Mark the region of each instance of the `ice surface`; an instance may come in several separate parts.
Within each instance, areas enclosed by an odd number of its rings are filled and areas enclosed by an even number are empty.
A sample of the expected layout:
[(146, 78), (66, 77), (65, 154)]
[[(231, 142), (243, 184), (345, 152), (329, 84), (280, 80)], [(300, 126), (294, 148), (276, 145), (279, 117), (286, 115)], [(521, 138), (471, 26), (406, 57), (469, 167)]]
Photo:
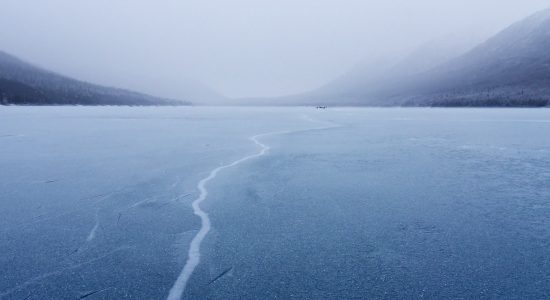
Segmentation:
[[(200, 207), (208, 214), (212, 225), (201, 246), (201, 259), (182, 294), (188, 298), (232, 299), (249, 298), (544, 298), (550, 294), (550, 137), (550, 109), (392, 109), (230, 108), (0, 107), (0, 298), (13, 299), (77, 298), (92, 292), (99, 298), (165, 298), (186, 264), (190, 243), (201, 226), (201, 219), (194, 215), (191, 203), (201, 195), (196, 185), (218, 168), (250, 156), (254, 157), (226, 168), (206, 183), (207, 195)], [(249, 138), (264, 133), (277, 133), (255, 140)]]

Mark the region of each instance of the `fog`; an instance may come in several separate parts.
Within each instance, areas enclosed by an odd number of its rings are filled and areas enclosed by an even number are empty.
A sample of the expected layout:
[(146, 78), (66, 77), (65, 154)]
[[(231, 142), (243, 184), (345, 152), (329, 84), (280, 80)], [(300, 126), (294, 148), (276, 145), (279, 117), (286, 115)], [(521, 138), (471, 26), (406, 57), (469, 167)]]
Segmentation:
[(276, 96), (302, 92), (319, 86), (352, 68), (355, 64), (380, 60), (396, 60), (428, 41), (451, 35), (480, 40), (488, 37), (512, 23), (550, 5), (547, 0), (415, 0), (271, 0), (86, 0), (1, 0), (0, 30), (1, 50), (60, 73), (95, 83), (126, 88), (166, 97), (186, 98), (191, 90), (201, 90), (203, 84), (228, 97)]

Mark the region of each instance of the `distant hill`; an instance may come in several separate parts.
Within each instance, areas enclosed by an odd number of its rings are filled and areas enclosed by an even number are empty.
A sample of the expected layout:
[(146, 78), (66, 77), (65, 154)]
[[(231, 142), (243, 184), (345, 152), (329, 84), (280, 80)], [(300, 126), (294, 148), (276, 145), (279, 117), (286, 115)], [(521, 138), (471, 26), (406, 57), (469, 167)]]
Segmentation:
[[(433, 60), (425, 60), (420, 64), (414, 65), (424, 53), (437, 53), (437, 46), (428, 45), (417, 51), (409, 58), (391, 68), (376, 73), (355, 70), (315, 91), (299, 95), (273, 100), (283, 104), (306, 104), (386, 106), (550, 106), (550, 8), (537, 13), (507, 28), (488, 40), (463, 54), (453, 58), (437, 57)], [(434, 57), (432, 54), (424, 57)], [(438, 64), (429, 65), (434, 62)]]
[(0, 50), (0, 104), (35, 105), (183, 105), (191, 103), (174, 100), (159, 98), (143, 94), (120, 89), (101, 86), (88, 83), (69, 78), (32, 65)]

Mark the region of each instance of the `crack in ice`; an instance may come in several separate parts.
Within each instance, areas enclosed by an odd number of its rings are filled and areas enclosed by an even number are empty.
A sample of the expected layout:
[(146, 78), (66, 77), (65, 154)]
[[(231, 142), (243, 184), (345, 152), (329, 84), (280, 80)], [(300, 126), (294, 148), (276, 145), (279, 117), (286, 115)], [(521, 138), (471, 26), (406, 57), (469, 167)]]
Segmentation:
[(188, 282), (196, 267), (199, 265), (201, 256), (200, 249), (202, 242), (211, 228), (211, 222), (208, 213), (202, 210), (200, 204), (208, 197), (208, 191), (206, 188), (206, 184), (217, 176), (219, 172), (225, 169), (233, 167), (249, 160), (263, 156), (271, 149), (269, 146), (260, 142), (258, 138), (275, 135), (327, 129), (341, 126), (333, 123), (318, 121), (312, 119), (304, 115), (301, 118), (311, 122), (331, 124), (323, 127), (289, 131), (282, 131), (266, 133), (255, 135), (249, 138), (256, 145), (261, 148), (258, 153), (246, 156), (229, 164), (223, 165), (211, 171), (208, 176), (199, 181), (197, 188), (200, 192), (198, 197), (193, 201), (192, 206), (195, 215), (199, 216), (201, 220), (201, 226), (198, 232), (192, 240), (188, 252), (188, 258), (182, 271), (170, 290), (167, 300), (177, 300), (181, 299)]
[(192, 241), (188, 253), (188, 259), (181, 273), (171, 289), (167, 300), (173, 300), (180, 299), (186, 286), (188, 281), (197, 265), (200, 263), (200, 247), (202, 242), (212, 227), (208, 214), (200, 208), (200, 204), (208, 197), (208, 191), (205, 186), (210, 181), (215, 178), (220, 171), (237, 165), (254, 158), (260, 157), (266, 154), (270, 148), (270, 147), (258, 141), (258, 138), (269, 135), (279, 134), (277, 132), (271, 133), (256, 135), (250, 138), (254, 143), (260, 147), (260, 151), (256, 154), (252, 154), (228, 164), (219, 167), (211, 171), (209, 175), (201, 180), (198, 184), (197, 187), (200, 193), (198, 197), (193, 201), (192, 205), (195, 215), (199, 216), (201, 220), (201, 228)]

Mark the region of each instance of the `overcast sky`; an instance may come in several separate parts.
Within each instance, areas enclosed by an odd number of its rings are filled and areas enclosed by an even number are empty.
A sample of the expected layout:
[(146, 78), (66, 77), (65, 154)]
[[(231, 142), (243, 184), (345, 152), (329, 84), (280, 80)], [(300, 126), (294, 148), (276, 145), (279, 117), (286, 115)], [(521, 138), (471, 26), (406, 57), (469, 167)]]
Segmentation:
[(276, 96), (304, 91), (320, 85), (344, 72), (360, 62), (399, 57), (428, 41), (451, 34), (487, 36), (532, 13), (550, 6), (549, 0), (253, 0), (0, 0), (0, 49), (55, 71), (91, 82), (133, 89), (162, 96), (181, 97), (189, 81), (201, 82), (228, 96)]

